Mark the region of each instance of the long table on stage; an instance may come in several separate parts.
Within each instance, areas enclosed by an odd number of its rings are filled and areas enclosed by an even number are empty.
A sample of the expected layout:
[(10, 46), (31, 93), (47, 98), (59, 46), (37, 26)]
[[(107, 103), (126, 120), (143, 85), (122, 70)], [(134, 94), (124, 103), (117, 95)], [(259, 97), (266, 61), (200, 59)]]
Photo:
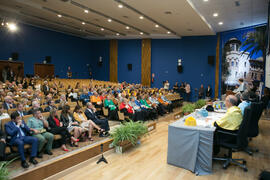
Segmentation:
[[(215, 128), (213, 125), (214, 121), (220, 118), (224, 115), (224, 111), (220, 112), (209, 112), (206, 118), (200, 116), (195, 112), (187, 116), (186, 116), (175, 122), (170, 124), (168, 130), (168, 142), (167, 163), (172, 165), (186, 169), (191, 171), (197, 175), (206, 175), (212, 173), (212, 161), (213, 141)], [(188, 126), (184, 125), (185, 119), (190, 116), (194, 117), (196, 120), (197, 126)]]

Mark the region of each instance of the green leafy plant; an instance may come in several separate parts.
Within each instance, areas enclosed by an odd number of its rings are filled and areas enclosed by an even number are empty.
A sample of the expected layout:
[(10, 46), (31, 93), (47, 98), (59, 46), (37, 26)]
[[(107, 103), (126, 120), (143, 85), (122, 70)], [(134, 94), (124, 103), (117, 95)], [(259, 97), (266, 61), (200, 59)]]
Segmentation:
[(8, 165), (14, 161), (14, 160), (18, 158), (14, 158), (13, 160), (8, 161), (4, 161), (0, 162), (0, 180), (7, 180), (11, 178), (9, 178), (10, 172), (8, 168)]
[(206, 101), (202, 99), (201, 99), (196, 102), (195, 103), (195, 109), (198, 109), (206, 105)]
[(122, 143), (120, 142), (128, 141), (134, 145), (136, 145), (137, 141), (139, 137), (143, 136), (148, 133), (148, 126), (141, 122), (135, 122), (131, 121), (122, 124), (114, 130), (111, 134), (111, 136), (113, 139), (112, 145), (115, 147), (120, 145)]
[(194, 112), (195, 108), (195, 105), (193, 104), (187, 104), (182, 107), (182, 108), (184, 115), (186, 113), (190, 113)]
[(250, 57), (254, 56), (253, 55), (258, 53), (261, 52), (263, 53), (263, 60), (265, 60), (266, 54), (266, 41), (267, 39), (266, 26), (259, 26), (258, 28), (257, 26), (253, 32), (249, 32), (246, 34), (245, 35), (246, 39), (245, 40), (241, 46), (241, 47), (245, 48), (243, 49), (243, 53), (248, 52), (250, 51), (249, 56)]

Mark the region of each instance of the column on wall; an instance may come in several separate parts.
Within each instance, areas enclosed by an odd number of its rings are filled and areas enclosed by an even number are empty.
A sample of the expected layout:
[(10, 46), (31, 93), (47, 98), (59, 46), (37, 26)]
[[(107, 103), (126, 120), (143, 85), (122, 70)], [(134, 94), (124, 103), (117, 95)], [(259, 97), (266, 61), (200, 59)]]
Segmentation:
[(116, 40), (110, 40), (110, 81), (113, 82), (118, 82), (118, 41)]
[(219, 48), (220, 44), (220, 33), (218, 33), (217, 43), (216, 48), (216, 61), (215, 76), (215, 98), (218, 98), (219, 92), (219, 68), (220, 60), (219, 56), (220, 46)]
[(142, 85), (150, 87), (151, 85), (151, 39), (143, 39), (142, 42), (141, 59), (141, 83)]

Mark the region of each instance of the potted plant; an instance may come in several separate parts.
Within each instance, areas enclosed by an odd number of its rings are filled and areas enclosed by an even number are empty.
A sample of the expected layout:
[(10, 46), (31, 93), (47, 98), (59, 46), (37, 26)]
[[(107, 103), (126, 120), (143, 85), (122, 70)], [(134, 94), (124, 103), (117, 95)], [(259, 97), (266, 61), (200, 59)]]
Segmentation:
[(118, 127), (111, 133), (111, 137), (113, 138), (112, 147), (113, 145), (116, 149), (117, 154), (118, 153), (122, 153), (124, 149), (125, 149), (132, 146), (133, 145), (134, 147), (137, 143), (139, 138), (145, 135), (148, 131), (148, 126), (141, 122), (135, 122), (131, 121), (122, 124)]
[(16, 159), (18, 158), (15, 158), (15, 159), (8, 161), (4, 161), (0, 162), (0, 180), (7, 180), (11, 178), (9, 178), (10, 172), (8, 168), (8, 165)]
[(198, 100), (195, 104), (195, 109), (199, 109), (206, 105), (206, 101), (202, 99)]
[(196, 107), (192, 104), (187, 104), (182, 107), (182, 108), (184, 115), (187, 115), (193, 112), (194, 112), (195, 108)]

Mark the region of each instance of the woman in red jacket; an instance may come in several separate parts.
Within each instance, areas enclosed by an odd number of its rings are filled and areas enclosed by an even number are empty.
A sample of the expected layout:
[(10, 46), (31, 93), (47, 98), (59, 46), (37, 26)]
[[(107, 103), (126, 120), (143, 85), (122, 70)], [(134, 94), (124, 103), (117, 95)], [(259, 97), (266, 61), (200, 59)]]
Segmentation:
[(133, 106), (130, 106), (127, 99), (125, 98), (123, 98), (121, 103), (120, 106), (120, 112), (124, 113), (124, 115), (129, 117), (130, 119), (134, 121), (135, 119), (135, 112), (133, 108), (131, 107)]

